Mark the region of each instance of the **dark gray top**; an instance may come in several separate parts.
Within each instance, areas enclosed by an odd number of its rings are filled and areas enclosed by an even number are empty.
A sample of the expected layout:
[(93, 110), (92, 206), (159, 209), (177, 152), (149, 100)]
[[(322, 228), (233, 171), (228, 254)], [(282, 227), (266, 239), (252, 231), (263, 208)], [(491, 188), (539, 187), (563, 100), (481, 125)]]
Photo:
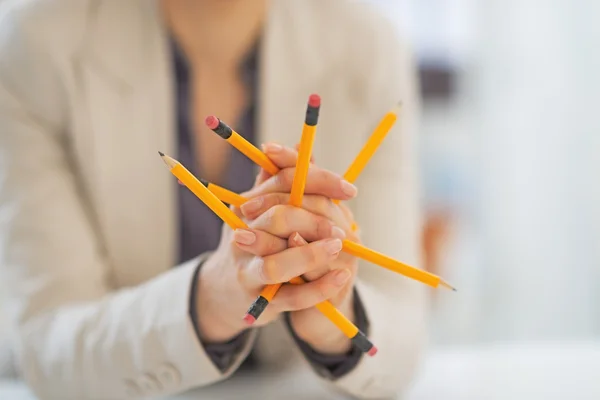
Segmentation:
[[(180, 261), (184, 262), (197, 256), (202, 253), (216, 249), (219, 243), (222, 221), (186, 188), (179, 185), (178, 192), (180, 234)], [(178, 148), (177, 159), (196, 176), (201, 178), (195, 158), (194, 130), (191, 122), (190, 93), (190, 79), (187, 61), (175, 42), (171, 41), (172, 45), (173, 63), (176, 85)], [(342, 376), (354, 368), (362, 356), (361, 352), (354, 349), (344, 356), (332, 356), (317, 353), (295, 335), (287, 322), (292, 335), (302, 351), (319, 372), (333, 379)], [(255, 118), (258, 90), (258, 76), (257, 53), (255, 50), (241, 67), (240, 72), (251, 96), (250, 106), (245, 110), (240, 121), (235, 126), (237, 131), (250, 142), (255, 143)], [(233, 151), (225, 180), (217, 183), (235, 192), (242, 192), (251, 188), (258, 170), (254, 163), (237, 151)], [(243, 346), (248, 336), (246, 331), (227, 343), (203, 343), (205, 350), (217, 367), (223, 370), (227, 369)], [(368, 326), (368, 320), (356, 293), (355, 307), (358, 328), (365, 333)], [(198, 325), (195, 320), (195, 295), (197, 279), (194, 279), (190, 304), (191, 317), (197, 330)], [(251, 354), (244, 366), (251, 367), (253, 359)]]

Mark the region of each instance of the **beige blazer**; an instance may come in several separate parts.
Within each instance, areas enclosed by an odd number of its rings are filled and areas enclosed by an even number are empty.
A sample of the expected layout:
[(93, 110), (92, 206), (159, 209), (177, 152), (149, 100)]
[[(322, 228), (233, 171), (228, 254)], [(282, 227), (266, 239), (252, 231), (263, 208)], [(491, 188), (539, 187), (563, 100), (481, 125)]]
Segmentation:
[[(178, 237), (174, 181), (155, 152), (175, 153), (174, 91), (167, 35), (155, 0), (10, 0), (2, 4), (0, 28), (0, 279), (7, 293), (15, 360), (22, 377), (42, 399), (118, 399), (166, 395), (211, 384), (234, 373), (253, 345), (264, 362), (282, 368), (300, 363), (310, 368), (278, 321), (256, 333), (229, 371), (222, 375), (212, 364), (197, 339), (188, 316), (189, 292), (193, 271), (204, 256), (176, 267)], [(406, 46), (398, 41), (389, 23), (365, 6), (342, 0), (274, 0), (262, 44), (260, 91), (259, 140), (295, 145), (299, 138), (307, 95), (318, 91), (324, 100), (314, 153), (321, 166), (343, 173), (381, 117), (400, 99), (406, 104), (400, 122), (359, 179), (359, 198), (352, 205), (368, 246), (419, 266), (420, 215), (414, 143), (418, 107), (413, 66)], [(361, 398), (384, 397), (405, 389), (412, 376), (424, 336), (425, 288), (420, 284), (373, 265), (361, 265), (358, 287), (371, 323), (369, 334), (380, 350), (375, 358), (364, 357), (353, 371), (334, 382), (317, 372), (324, 383)]]

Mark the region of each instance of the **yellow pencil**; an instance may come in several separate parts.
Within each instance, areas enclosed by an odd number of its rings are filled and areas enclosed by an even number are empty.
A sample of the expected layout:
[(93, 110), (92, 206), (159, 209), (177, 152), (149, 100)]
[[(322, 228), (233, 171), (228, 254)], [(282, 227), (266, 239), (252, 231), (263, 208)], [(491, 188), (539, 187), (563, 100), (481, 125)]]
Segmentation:
[(246, 198), (234, 192), (212, 183), (207, 181), (203, 179), (199, 179), (200, 182), (220, 200), (227, 204), (232, 205), (239, 208), (243, 204), (248, 200)]
[[(174, 176), (185, 186), (191, 191), (213, 211), (218, 216), (233, 229), (248, 229), (247, 225), (214, 194), (199, 180), (195, 177), (180, 163), (174, 159), (160, 152), (159, 154)], [(363, 351), (372, 356), (377, 352), (377, 349), (361, 331), (327, 300), (315, 306), (322, 313), (344, 333), (347, 337), (351, 339), (352, 343)], [(290, 281), (295, 284), (305, 283), (302, 278), (295, 278)]]
[(274, 175), (279, 172), (279, 168), (260, 150), (253, 145), (218, 118), (214, 116), (210, 116), (206, 118), (205, 122), (207, 126), (221, 137), (227, 141), (238, 150), (270, 174)]
[[(306, 114), (298, 154), (297, 162), (290, 195), (289, 204), (297, 207), (301, 207), (309, 168), (316, 131), (321, 101), (320, 96), (313, 94), (308, 101)], [(249, 308), (245, 318), (250, 324), (257, 320), (277, 293), (282, 284), (272, 284), (265, 287)]]
[(344, 175), (344, 179), (352, 183), (354, 183), (367, 164), (380, 146), (387, 135), (396, 122), (401, 109), (402, 104), (400, 102), (384, 116), (367, 141), (347, 170)]
[[(387, 135), (397, 120), (402, 104), (400, 102), (384, 116), (375, 129), (368, 140), (353, 161), (347, 170), (344, 175), (344, 179), (351, 183), (354, 183), (367, 164), (380, 146)], [(355, 221), (351, 228), (354, 232), (358, 230), (358, 226)], [(339, 204), (340, 200), (333, 200), (334, 204)]]
[[(361, 150), (357, 155), (343, 176), (345, 180), (353, 184), (382, 143), (385, 138), (397, 120), (401, 107), (401, 103), (399, 103), (383, 117)], [(335, 199), (334, 203), (339, 203), (339, 200)]]

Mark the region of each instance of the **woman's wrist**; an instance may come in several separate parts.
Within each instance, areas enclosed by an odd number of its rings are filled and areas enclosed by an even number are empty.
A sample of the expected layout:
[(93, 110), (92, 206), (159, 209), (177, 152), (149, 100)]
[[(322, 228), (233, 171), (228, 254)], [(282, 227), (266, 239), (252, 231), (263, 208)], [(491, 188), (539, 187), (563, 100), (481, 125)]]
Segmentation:
[(213, 272), (224, 269), (219, 268), (217, 257), (213, 255), (206, 260), (198, 275), (198, 291), (196, 297), (196, 306), (198, 330), (200, 335), (200, 339), (205, 343), (223, 343), (229, 341), (244, 331), (245, 327), (240, 316), (231, 311), (230, 307), (231, 297), (227, 296), (230, 287), (221, 287), (220, 282), (226, 281)]
[[(307, 344), (317, 353), (335, 355), (348, 353), (352, 347), (352, 343), (350, 339), (322, 315), (318, 314), (314, 316), (313, 320), (317, 319), (323, 322), (317, 326), (311, 324), (311, 330), (303, 329), (294, 322), (294, 315), (292, 314), (289, 319), (290, 324), (295, 333), (298, 338)], [(355, 322), (355, 315), (353, 303), (354, 297), (351, 292), (347, 298), (343, 300), (342, 304), (335, 305), (350, 321)]]

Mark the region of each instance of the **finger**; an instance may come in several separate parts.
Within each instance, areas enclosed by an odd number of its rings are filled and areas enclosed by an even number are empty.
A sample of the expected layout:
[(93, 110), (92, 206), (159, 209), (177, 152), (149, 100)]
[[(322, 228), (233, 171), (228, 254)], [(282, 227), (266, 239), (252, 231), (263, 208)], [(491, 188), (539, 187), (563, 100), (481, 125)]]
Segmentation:
[[(308, 281), (312, 281), (320, 278), (330, 271), (329, 265), (327, 265), (312, 271), (308, 272), (303, 275), (303, 278)], [(289, 237), (288, 242), (288, 247), (291, 248), (299, 247), (309, 244), (301, 235), (296, 232)], [(342, 252), (338, 257), (338, 258), (346, 256)]]
[(298, 154), (297, 150), (278, 144), (274, 143), (267, 143), (262, 146), (263, 150), (267, 156), (271, 159), (271, 161), (281, 169), (293, 167), (296, 165)]
[(268, 173), (268, 172), (261, 168), (255, 180), (254, 186), (257, 186), (261, 184), (269, 178), (272, 176)]
[[(346, 253), (342, 252), (333, 263), (318, 269), (308, 272), (303, 275), (303, 278), (308, 281), (313, 281), (320, 278), (332, 270), (339, 269), (348, 269), (353, 275), (356, 271), (356, 264), (353, 265), (354, 257)], [(288, 238), (288, 246), (290, 248), (303, 246), (309, 244), (297, 232)]]
[(342, 242), (338, 239), (326, 239), (309, 244), (305, 246), (288, 249), (275, 254), (263, 257), (256, 257), (249, 263), (242, 267), (240, 275), (246, 285), (250, 287), (261, 287), (265, 285), (287, 282), (293, 278), (299, 276), (328, 264), (337, 258), (342, 248)]
[[(299, 152), (300, 144), (301, 143), (299, 143), (295, 145), (295, 149), (298, 153)], [(314, 156), (311, 152), (310, 163), (313, 164), (314, 164)]]
[(340, 292), (351, 277), (351, 272), (346, 269), (339, 269), (341, 270), (331, 271), (317, 280), (300, 285), (286, 285), (282, 286), (277, 295), (270, 303), (270, 307), (274, 308), (281, 311), (294, 311), (306, 309), (314, 306), (319, 303), (334, 297)]
[[(303, 197), (302, 208), (312, 213), (326, 218), (330, 220), (336, 225), (345, 230), (349, 230), (353, 219), (348, 219), (341, 208), (336, 205), (329, 199), (323, 196), (307, 195)], [(249, 220), (253, 220), (274, 206), (289, 204), (290, 195), (286, 193), (271, 193), (252, 199), (241, 206), (242, 215)]]
[(297, 232), (310, 242), (333, 237), (343, 239), (347, 236), (344, 229), (335, 225), (332, 221), (324, 217), (310, 212), (304, 209), (288, 205), (277, 205), (270, 208), (255, 219), (249, 222), (251, 229), (264, 231), (281, 238), (288, 238), (292, 233)]
[(300, 247), (308, 244), (308, 243), (299, 233), (295, 232), (288, 238), (288, 246), (289, 248)]
[(286, 240), (270, 234), (266, 232), (258, 230), (242, 229), (236, 229), (233, 233), (233, 240), (237, 247), (255, 256), (266, 256), (280, 252), (288, 248)]
[[(317, 195), (321, 195), (333, 199), (344, 200), (348, 200), (355, 197), (359, 190), (352, 184), (333, 172), (311, 165), (308, 172), (306, 182), (304, 193), (308, 195), (312, 194)], [(252, 189), (248, 194), (251, 197), (255, 197), (261, 194), (280, 192), (290, 192), (293, 183), (295, 168), (287, 168), (282, 170), (276, 175), (271, 177), (260, 185)]]
[(350, 221), (354, 221), (355, 219), (354, 215), (350, 208), (345, 204), (343, 203), (339, 203), (337, 206), (342, 212), (346, 218)]

